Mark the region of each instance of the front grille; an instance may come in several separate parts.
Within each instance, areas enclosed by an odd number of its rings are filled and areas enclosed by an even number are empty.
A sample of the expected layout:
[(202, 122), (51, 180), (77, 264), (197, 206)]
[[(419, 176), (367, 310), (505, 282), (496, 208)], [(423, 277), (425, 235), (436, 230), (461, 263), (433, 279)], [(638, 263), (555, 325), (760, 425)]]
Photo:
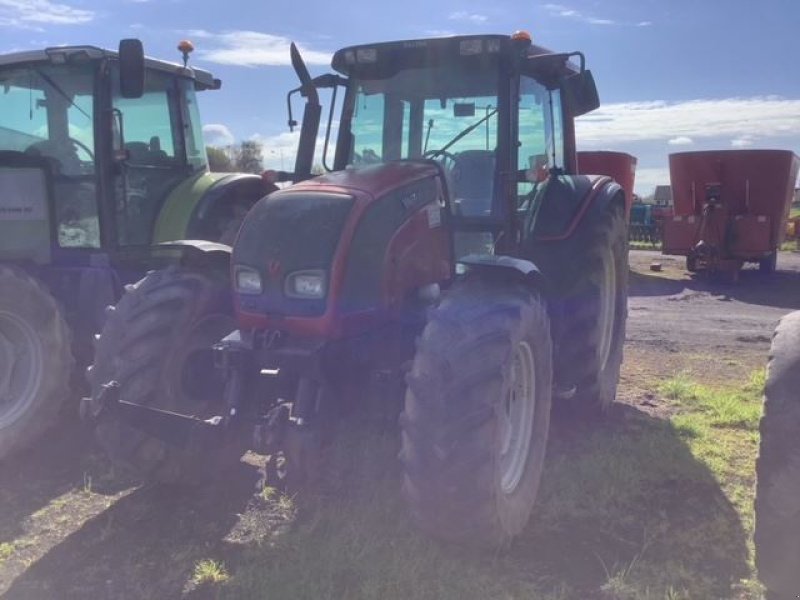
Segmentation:
[(251, 312), (289, 316), (317, 316), (325, 311), (325, 299), (307, 299), (289, 298), (284, 293), (285, 276), (297, 271), (322, 269), (329, 274), (333, 257), (345, 222), (354, 202), (352, 197), (344, 194), (295, 192), (288, 191), (274, 193), (258, 202), (251, 210), (243, 224), (234, 249), (233, 263), (257, 269), (262, 277), (263, 291), (259, 296), (241, 296), (242, 307)]

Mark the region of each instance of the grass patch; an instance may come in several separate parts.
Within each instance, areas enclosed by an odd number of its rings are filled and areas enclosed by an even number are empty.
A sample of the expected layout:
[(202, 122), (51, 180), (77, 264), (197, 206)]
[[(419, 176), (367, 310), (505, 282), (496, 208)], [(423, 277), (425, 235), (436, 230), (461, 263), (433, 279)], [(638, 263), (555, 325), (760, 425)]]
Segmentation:
[(13, 555), (16, 550), (15, 544), (6, 542), (4, 543), (0, 543), (0, 565)]
[(636, 250), (656, 250), (660, 251), (662, 247), (661, 241), (654, 244), (650, 242), (639, 241), (629, 240), (629, 248)]
[(225, 564), (220, 562), (209, 559), (205, 559), (197, 562), (194, 569), (191, 581), (198, 586), (212, 584), (218, 584), (226, 582), (230, 577), (226, 569)]

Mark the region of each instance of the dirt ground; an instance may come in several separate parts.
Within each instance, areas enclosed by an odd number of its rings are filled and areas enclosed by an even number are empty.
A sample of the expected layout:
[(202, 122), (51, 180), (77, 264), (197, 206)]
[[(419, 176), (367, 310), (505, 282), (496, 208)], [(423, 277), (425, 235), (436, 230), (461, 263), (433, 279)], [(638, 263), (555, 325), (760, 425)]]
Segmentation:
[[(0, 596), (10, 599), (91, 598), (127, 599), (175, 598), (194, 593), (189, 578), (196, 562), (209, 556), (237, 556), (251, 542), (282, 519), (254, 500), (255, 469), (245, 464), (224, 475), (225, 481), (197, 491), (168, 491), (140, 487), (119, 480), (89, 442), (89, 433), (76, 423), (68, 423), (50, 434), (35, 450), (0, 465)], [(657, 417), (664, 408), (653, 394), (653, 381), (684, 373), (698, 381), (714, 385), (742, 379), (765, 364), (772, 330), (782, 315), (800, 307), (800, 254), (783, 253), (778, 261), (779, 272), (769, 279), (747, 271), (736, 284), (686, 276), (680, 259), (645, 251), (633, 251), (626, 354), (618, 400)], [(662, 265), (661, 272), (652, 272), (649, 267), (654, 260)]]
[[(777, 273), (765, 278), (755, 269), (744, 269), (736, 283), (721, 277), (690, 276), (685, 270), (683, 257), (664, 256), (655, 251), (632, 250), (630, 254), (631, 267), (626, 352), (619, 395), (620, 400), (635, 404), (642, 391), (640, 382), (684, 373), (695, 380), (708, 384), (723, 384), (741, 380), (754, 370), (765, 365), (773, 330), (782, 316), (793, 310), (800, 309), (800, 253), (780, 253)], [(661, 273), (650, 270), (651, 263), (661, 264)]]

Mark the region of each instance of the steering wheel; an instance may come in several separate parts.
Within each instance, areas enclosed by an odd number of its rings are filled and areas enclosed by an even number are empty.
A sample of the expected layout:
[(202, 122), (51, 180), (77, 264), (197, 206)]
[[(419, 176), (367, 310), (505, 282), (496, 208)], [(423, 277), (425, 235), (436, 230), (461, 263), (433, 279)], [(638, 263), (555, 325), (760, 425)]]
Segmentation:
[(70, 137), (66, 139), (68, 139), (73, 145), (82, 150), (88, 155), (91, 162), (94, 162), (95, 159), (94, 154), (88, 146), (82, 142), (74, 138)]
[(428, 158), (436, 161), (440, 157), (445, 159), (441, 161), (443, 166), (447, 172), (451, 172), (459, 160), (456, 155), (448, 151), (442, 150), (429, 150), (423, 153), (423, 158)]

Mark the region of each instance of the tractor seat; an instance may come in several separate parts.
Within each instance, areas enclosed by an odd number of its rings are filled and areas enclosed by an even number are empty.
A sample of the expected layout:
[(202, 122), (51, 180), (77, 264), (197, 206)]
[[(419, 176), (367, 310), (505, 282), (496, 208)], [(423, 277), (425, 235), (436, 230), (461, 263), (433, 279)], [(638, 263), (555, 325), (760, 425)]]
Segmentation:
[(452, 186), (452, 196), (458, 207), (461, 215), (466, 216), (484, 216), (491, 213), (493, 193), (495, 165), (495, 151), (477, 150), (468, 150), (455, 155), (456, 160), (451, 172)]

